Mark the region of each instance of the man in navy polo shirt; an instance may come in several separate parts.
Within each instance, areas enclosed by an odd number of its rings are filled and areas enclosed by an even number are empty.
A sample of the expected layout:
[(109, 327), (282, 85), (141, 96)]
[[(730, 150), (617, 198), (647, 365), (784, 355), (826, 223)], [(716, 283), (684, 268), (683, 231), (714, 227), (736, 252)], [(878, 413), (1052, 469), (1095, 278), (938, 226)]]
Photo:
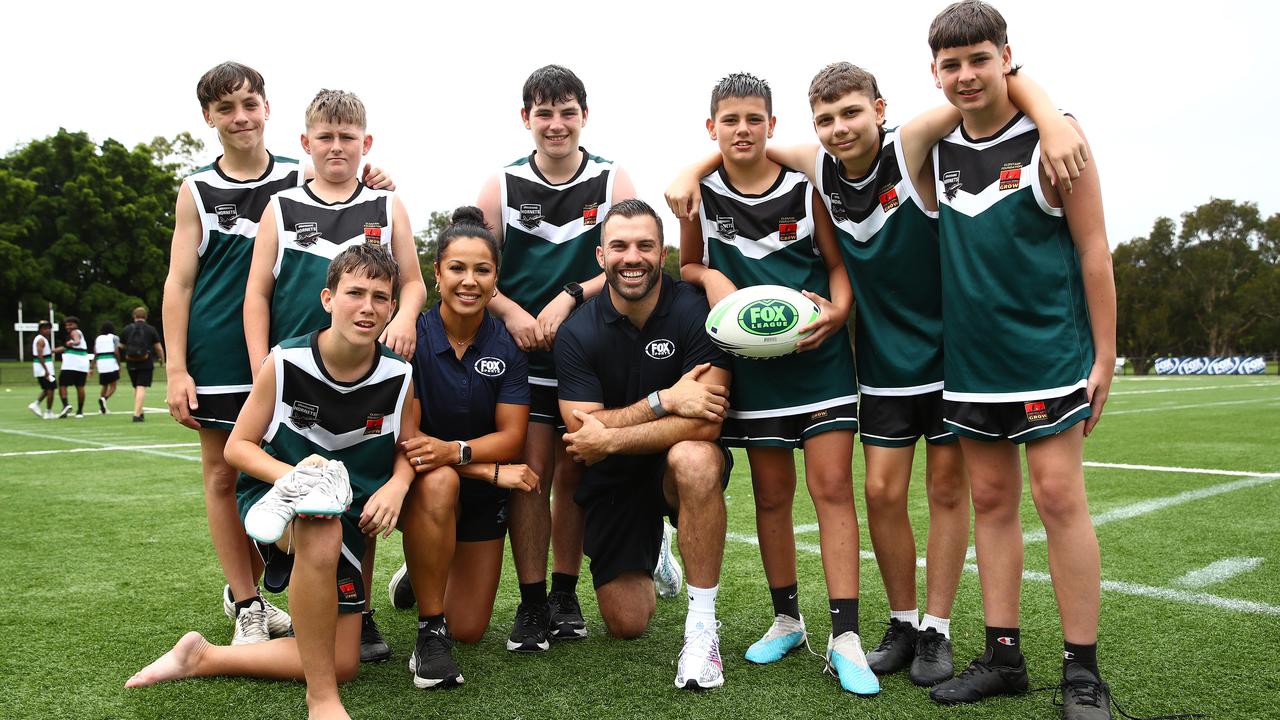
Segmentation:
[(589, 557), (600, 611), (610, 634), (629, 639), (643, 633), (655, 611), (653, 572), (665, 514), (682, 521), (678, 544), (686, 565), (689, 602), (684, 641), (675, 681), (677, 688), (708, 688), (723, 685), (715, 606), (725, 538), (726, 519), (723, 492), (732, 464), (731, 456), (716, 442), (728, 403), (729, 361), (703, 331), (708, 308), (704, 294), (689, 285), (666, 277), (661, 272), (664, 249), (661, 222), (652, 208), (637, 198), (615, 204), (603, 220), (597, 259), (606, 274), (607, 290), (588, 301), (561, 326), (555, 344), (560, 409), (569, 431), (564, 437), (570, 457), (588, 465), (575, 498), (585, 515), (584, 551)]

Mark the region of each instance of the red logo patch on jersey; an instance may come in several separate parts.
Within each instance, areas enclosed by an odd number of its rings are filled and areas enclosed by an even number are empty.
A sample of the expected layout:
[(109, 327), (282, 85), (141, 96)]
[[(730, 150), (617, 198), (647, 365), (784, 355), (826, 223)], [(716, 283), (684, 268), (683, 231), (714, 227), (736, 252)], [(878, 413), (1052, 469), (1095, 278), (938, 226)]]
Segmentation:
[(1045, 403), (1040, 401), (1024, 402), (1024, 408), (1028, 421), (1036, 422), (1045, 420), (1048, 416), (1046, 409)]
[(598, 203), (591, 203), (583, 207), (583, 222), (584, 226), (592, 226), (596, 224), (598, 215)]
[(381, 245), (381, 234), (382, 226), (377, 223), (365, 223), (364, 230), (365, 243), (368, 245)]
[(367, 417), (364, 435), (378, 435), (382, 433), (384, 416), (378, 413), (372, 413)]
[(795, 218), (789, 217), (782, 217), (779, 222), (779, 240), (782, 242), (790, 242), (797, 239), (798, 224)]
[(999, 191), (1012, 190), (1017, 190), (1020, 186), (1020, 178), (1022, 166), (1019, 164), (1010, 164), (1003, 167), (1000, 172), (999, 179)]
[(894, 209), (899, 206), (899, 199), (895, 187), (890, 187), (879, 195), (879, 201), (883, 209), (886, 213)]

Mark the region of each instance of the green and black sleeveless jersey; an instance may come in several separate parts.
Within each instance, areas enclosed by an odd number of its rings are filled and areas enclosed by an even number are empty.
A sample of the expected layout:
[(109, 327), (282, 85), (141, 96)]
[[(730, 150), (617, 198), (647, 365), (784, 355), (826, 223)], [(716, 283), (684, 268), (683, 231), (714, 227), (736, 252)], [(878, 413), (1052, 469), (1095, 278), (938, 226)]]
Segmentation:
[[(797, 290), (804, 289), (829, 298), (829, 277), (814, 237), (814, 223), (811, 215), (813, 188), (803, 173), (783, 167), (774, 185), (761, 195), (744, 194), (732, 187), (722, 167), (701, 180), (701, 217), (704, 264), (725, 274), (739, 289), (762, 284), (782, 285)], [(733, 358), (730, 416), (743, 419), (788, 416), (856, 402), (857, 390), (855, 366), (847, 331), (843, 328), (816, 349), (807, 352), (764, 361)]]
[(896, 129), (882, 134), (881, 152), (866, 175), (849, 181), (839, 160), (820, 148), (816, 164), (817, 189), (832, 217), (856, 298), (855, 348), (860, 393), (873, 395), (910, 396), (943, 389), (941, 284), (936, 213), (926, 210), (910, 177)]
[(350, 198), (332, 203), (325, 202), (315, 195), (308, 184), (283, 192), (272, 198), (278, 234), (277, 256), (273, 271), (275, 282), (272, 295), (269, 340), (273, 345), (284, 339), (306, 334), (329, 325), (330, 318), (321, 305), (320, 292), (324, 288), (329, 262), (348, 247), (364, 243), (381, 246), (389, 252), (393, 228), (393, 192), (377, 190), (359, 184)]
[[(305, 336), (288, 339), (272, 349), (276, 383), (273, 414), (263, 439), (263, 450), (283, 462), (294, 465), (312, 454), (345, 462), (354, 496), (347, 517), (357, 522), (366, 500), (390, 478), (393, 469), (403, 407), (409, 399), (411, 366), (379, 343), (374, 362), (366, 376), (351, 382), (336, 381), (324, 367), (317, 344), (319, 330)], [(251, 507), (271, 486), (242, 472), (237, 483), (238, 504), (243, 508)]]
[[(576, 174), (564, 183), (552, 184), (542, 175), (534, 161), (536, 152), (505, 167), (500, 175), (503, 241), (499, 290), (535, 317), (570, 282), (582, 283), (601, 273), (594, 251), (599, 243), (599, 224), (610, 209), (616, 168), (612, 162), (590, 154), (581, 148), (582, 162)], [(551, 352), (529, 352), (529, 383), (538, 385), (556, 387), (556, 376)]]
[(1049, 206), (1039, 180), (1040, 147), (1038, 130), (1029, 118), (1019, 114), (994, 136), (972, 140), (960, 126), (934, 147), (934, 158), (940, 213), (940, 234), (944, 312), (945, 376), (944, 399), (971, 402), (1010, 402), (1060, 397), (1086, 385), (1094, 353), (1080, 264), (1063, 210)]
[(302, 184), (304, 174), (298, 160), (272, 155), (267, 168), (260, 178), (242, 181), (233, 179), (223, 173), (217, 161), (196, 171), (185, 179), (200, 217), (202, 233), (196, 279), (190, 306), (187, 342), (187, 368), (196, 385), (198, 395), (214, 395), (249, 392), (252, 382), (243, 324), (243, 305), (254, 243), (262, 215), (273, 194)]

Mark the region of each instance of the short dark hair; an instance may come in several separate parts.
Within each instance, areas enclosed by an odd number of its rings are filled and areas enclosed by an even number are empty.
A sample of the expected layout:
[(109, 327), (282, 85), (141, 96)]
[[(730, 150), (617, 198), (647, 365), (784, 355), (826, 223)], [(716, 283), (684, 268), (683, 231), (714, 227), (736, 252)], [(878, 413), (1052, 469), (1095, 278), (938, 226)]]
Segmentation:
[(52, 329), (52, 323), (47, 320), (41, 320), (38, 324), (38, 330), (42, 330), (47, 328)]
[(943, 49), (979, 44), (988, 40), (1001, 49), (1008, 43), (1006, 20), (994, 7), (980, 0), (963, 0), (951, 4), (935, 17), (929, 29), (928, 41), (934, 57)]
[(759, 97), (764, 99), (767, 114), (772, 117), (772, 99), (771, 90), (767, 82), (749, 73), (741, 72), (731, 74), (721, 79), (713, 89), (710, 104), (710, 117), (714, 120), (720, 103), (723, 99), (732, 98), (740, 98)]
[(110, 321), (105, 321), (101, 323), (99, 334), (101, 335), (110, 334), (115, 332), (115, 325)]
[(605, 228), (614, 217), (632, 218), (640, 216), (647, 216), (652, 218), (656, 223), (659, 243), (663, 243), (663, 224), (656, 211), (647, 203), (637, 198), (630, 198), (612, 205), (601, 223), (600, 241), (603, 245), (605, 234)]
[(527, 113), (534, 104), (544, 102), (566, 102), (575, 99), (583, 110), (587, 110), (587, 97), (584, 84), (574, 72), (560, 65), (550, 64), (535, 70), (526, 80), (522, 91), (523, 107)]
[(399, 285), (399, 267), (389, 251), (383, 247), (363, 244), (350, 247), (337, 255), (330, 263), (327, 271), (326, 286), (331, 292), (336, 292), (340, 279), (344, 274), (362, 271), (366, 278), (374, 280), (390, 279), (393, 299), (398, 295)]
[(458, 238), (476, 238), (485, 242), (491, 253), (495, 267), (500, 266), (500, 250), (495, 236), (487, 225), (482, 210), (473, 206), (461, 206), (454, 211), (449, 225), (444, 228), (438, 236), (434, 264), (439, 267), (448, 247)]
[(65, 316), (63, 319), (63, 325), (70, 323), (73, 323), (79, 326), (80, 322), (79, 318), (76, 316)]
[(808, 93), (811, 107), (818, 102), (833, 102), (852, 92), (859, 92), (865, 94), (873, 101), (877, 99), (883, 100), (875, 76), (868, 71), (845, 61), (828, 64), (812, 78)]
[(251, 92), (265, 98), (265, 82), (261, 74), (249, 67), (240, 63), (229, 61), (219, 64), (205, 73), (198, 82), (196, 92), (202, 108), (206, 107), (224, 95), (234, 92), (247, 83)]

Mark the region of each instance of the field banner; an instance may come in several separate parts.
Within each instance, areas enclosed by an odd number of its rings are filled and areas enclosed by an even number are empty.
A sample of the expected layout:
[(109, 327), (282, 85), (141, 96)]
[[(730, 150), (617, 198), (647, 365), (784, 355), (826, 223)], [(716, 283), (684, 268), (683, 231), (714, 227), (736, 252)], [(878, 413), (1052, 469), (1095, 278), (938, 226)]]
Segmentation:
[(1191, 357), (1174, 357), (1158, 358), (1155, 362), (1156, 375), (1222, 375), (1263, 374), (1266, 369), (1265, 359), (1261, 356), (1226, 356), (1222, 357), (1200, 356)]

